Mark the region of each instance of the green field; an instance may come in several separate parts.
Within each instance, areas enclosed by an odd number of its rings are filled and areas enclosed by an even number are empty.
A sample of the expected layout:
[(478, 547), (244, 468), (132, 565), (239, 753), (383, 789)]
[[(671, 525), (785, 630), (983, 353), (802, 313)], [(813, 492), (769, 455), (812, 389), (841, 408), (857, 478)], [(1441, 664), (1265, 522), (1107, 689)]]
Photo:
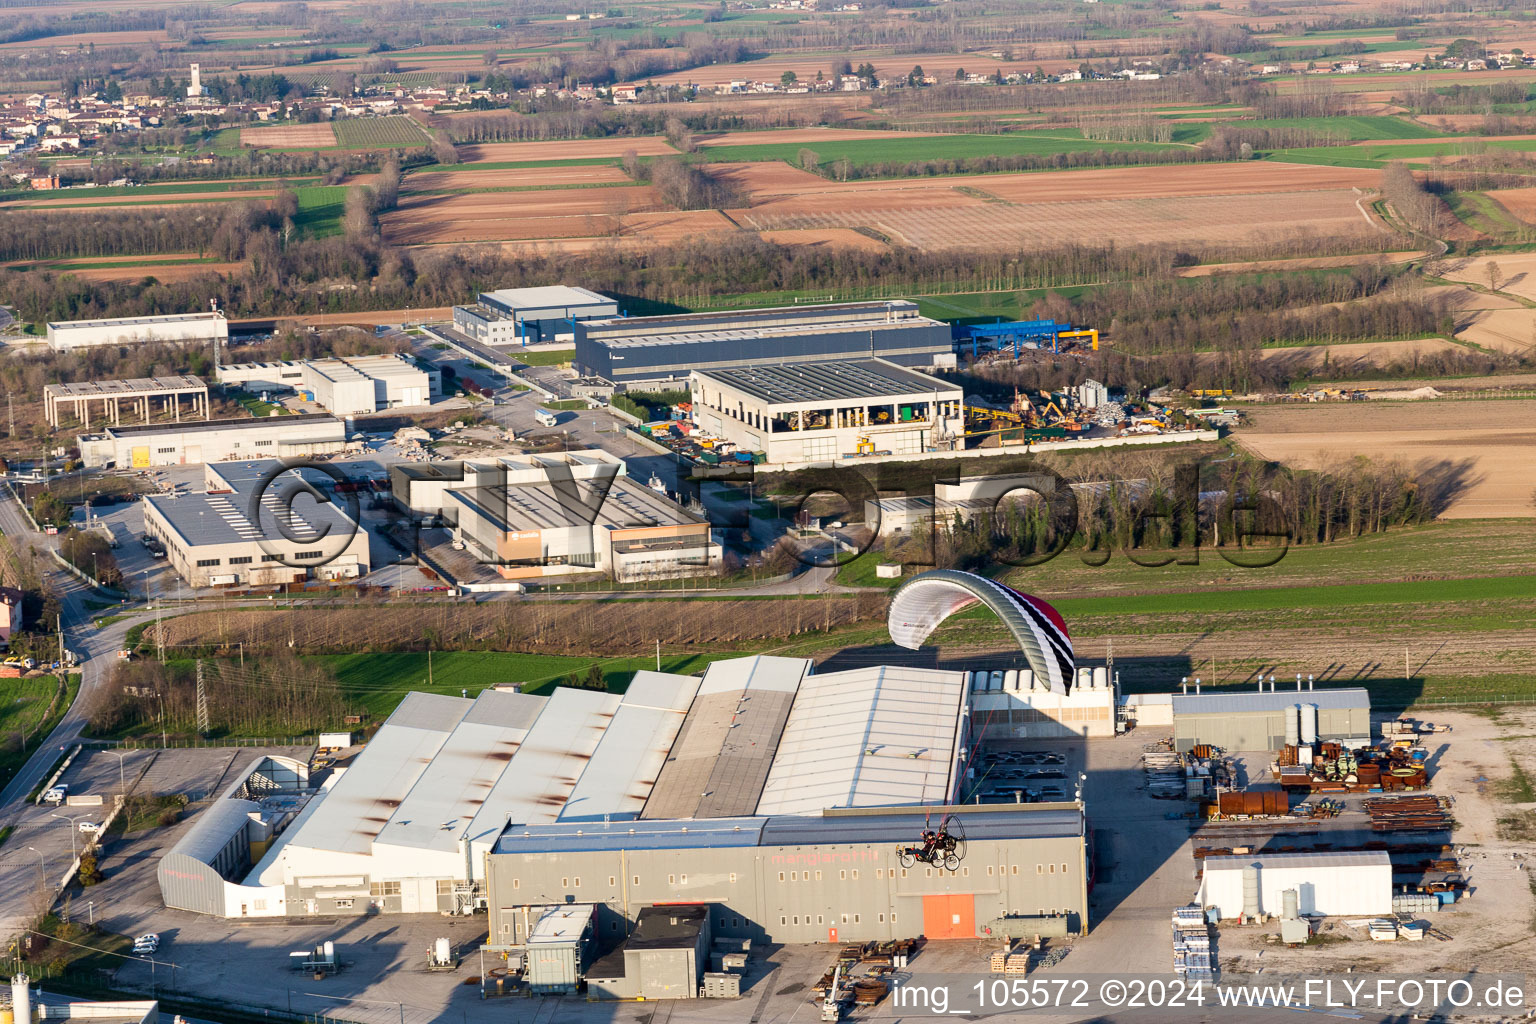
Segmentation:
[(1264, 155), (1270, 159), (1292, 162), (1354, 167), (1379, 168), (1391, 161), (1400, 160), (1427, 162), (1436, 157), (1474, 154), (1492, 149), (1520, 152), (1536, 152), (1536, 139), (1479, 140), (1462, 137), (1452, 140), (1357, 146), (1331, 146), (1267, 151)]
[[(427, 653), (405, 652), (313, 656), (313, 660), (331, 665), (344, 695), (381, 722), (409, 691), (420, 691), (456, 695), (466, 689), (470, 697), (496, 684), (517, 682), (536, 685), (525, 688), (525, 692), (548, 692), (556, 682), (573, 673), (583, 677), (592, 665), (600, 666), (610, 690), (622, 692), (636, 671), (656, 668), (655, 657), (613, 658), (496, 652), (436, 652), (431, 655), (430, 684)], [(712, 654), (673, 656), (664, 653), (661, 662), (663, 672), (698, 673), (712, 661), (738, 656), (735, 651)]]
[(1445, 134), (1430, 127), (1395, 116), (1342, 116), (1338, 117), (1304, 117), (1230, 121), (1233, 127), (1247, 127), (1272, 130), (1303, 129), (1330, 134), (1342, 140), (1359, 141), (1446, 138)]
[(1187, 148), (1173, 144), (1097, 142), (1063, 131), (1050, 134), (1022, 133), (1015, 135), (991, 135), (969, 134), (859, 140), (829, 140), (812, 144), (771, 143), (705, 147), (700, 152), (712, 162), (730, 162), (780, 160), (798, 164), (800, 150), (812, 149), (825, 164), (845, 157), (856, 165), (890, 162), (976, 158), (990, 156), (1025, 155), (1045, 156), (1075, 152), (1114, 151), (1156, 151)]
[(351, 118), (335, 121), (333, 127), (339, 148), (357, 149), (405, 148), (426, 146), (431, 140), (426, 132), (413, 118), (402, 114), (383, 117)]
[(306, 186), (295, 190), (298, 198), (298, 210), (295, 219), (296, 226), (307, 234), (316, 237), (340, 234), (342, 230), (342, 218), (345, 212), (347, 186)]
[(0, 788), (7, 784), (14, 774), (37, 749), (40, 739), (56, 726), (78, 691), (81, 676), (73, 674), (68, 677), (65, 699), (60, 702), (53, 715), (45, 719), (44, 715), (58, 690), (58, 677), (48, 675), (27, 679), (0, 679), (0, 740), (16, 735), (14, 747), (9, 741), (0, 747)]

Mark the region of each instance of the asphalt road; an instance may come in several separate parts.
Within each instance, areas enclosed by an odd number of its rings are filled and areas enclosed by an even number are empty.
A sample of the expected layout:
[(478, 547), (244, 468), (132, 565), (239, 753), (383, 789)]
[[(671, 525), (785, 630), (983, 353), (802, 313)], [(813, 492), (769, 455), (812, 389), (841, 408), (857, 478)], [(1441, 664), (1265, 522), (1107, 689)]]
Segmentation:
[[(84, 604), (92, 591), (61, 568), (52, 568), (43, 573), (47, 583), (59, 594), (66, 647), (78, 654), (82, 679), (79, 695), (55, 728), (0, 793), (0, 827), (10, 824), (19, 828), (17, 837), (0, 849), (0, 935), (8, 935), (24, 922), (36, 893), (39, 860), (20, 839), (22, 827), (30, 823), (26, 796), (48, 773), (59, 756), (76, 742), (86, 722), (85, 709), (91, 697), (105, 685), (132, 621), (121, 621), (101, 630), (94, 628), (92, 611)], [(58, 539), (33, 532), (14, 499), (7, 494), (0, 502), (0, 529), (17, 547), (55, 548)], [(49, 831), (46, 845), (61, 847), (67, 856), (67, 836), (54, 837), (62, 828)], [(55, 881), (69, 861), (52, 859), (48, 864), (48, 876)], [(46, 564), (57, 566), (45, 553)]]

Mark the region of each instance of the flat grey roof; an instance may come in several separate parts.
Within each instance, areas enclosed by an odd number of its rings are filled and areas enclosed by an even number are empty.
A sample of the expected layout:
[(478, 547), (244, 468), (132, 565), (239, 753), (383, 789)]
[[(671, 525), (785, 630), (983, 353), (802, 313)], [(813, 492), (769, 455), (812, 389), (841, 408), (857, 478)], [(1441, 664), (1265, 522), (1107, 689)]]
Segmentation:
[(797, 336), (898, 331), (945, 326), (939, 322), (919, 316), (889, 321), (853, 320), (832, 322), (812, 321), (772, 324), (757, 326), (666, 333), (619, 335), (587, 335), (586, 341), (612, 350), (656, 346), (671, 346), (689, 344), (711, 344), (723, 341), (744, 341), (772, 339), (787, 336)]
[(44, 386), (45, 393), (62, 398), (105, 398), (152, 393), (195, 390), (206, 391), (207, 384), (196, 376), (179, 375), (177, 376), (51, 384)]
[(195, 312), (191, 313), (89, 320), (49, 322), (47, 326), (49, 330), (91, 328), (117, 326), (127, 327), (132, 326), (191, 321), (224, 321), (223, 314), (211, 312)]
[(499, 289), (481, 294), (501, 302), (515, 310), (536, 309), (549, 309), (600, 304), (613, 304), (615, 300), (582, 287), (555, 285), (549, 286)]
[(1370, 708), (1369, 692), (1362, 688), (1298, 691), (1276, 690), (1272, 692), (1245, 691), (1203, 694), (1172, 694), (1173, 714), (1221, 714), (1281, 711), (1296, 704), (1315, 704), (1320, 709), (1335, 709)]
[(624, 529), (650, 526), (699, 524), (705, 521), (662, 495), (624, 475), (613, 478), (606, 494), (590, 480), (572, 480), (557, 484), (523, 484), (455, 489), (452, 493), (465, 506), (486, 519), (504, 533), (566, 528), (589, 523), (599, 528)]
[(1324, 868), (1346, 866), (1391, 866), (1390, 854), (1384, 850), (1319, 853), (1263, 853), (1241, 856), (1208, 856), (1203, 860), (1205, 871), (1222, 870), (1240, 870), (1253, 865), (1295, 868)]
[(334, 426), (344, 430), (343, 421), (328, 414), (306, 414), (301, 416), (229, 419), (163, 424), (111, 426), (104, 428), (106, 433), (116, 437), (177, 433), (196, 433), (230, 429), (245, 430), (267, 430), (303, 426), (307, 429)]
[[(672, 327), (759, 320), (775, 316), (799, 320), (806, 324), (816, 324), (829, 315), (845, 314), (854, 317), (900, 315), (908, 321), (917, 320), (926, 323), (938, 322), (915, 316), (919, 307), (911, 300), (876, 300), (837, 303), (803, 304), (786, 307), (761, 307), (636, 317), (624, 317), (587, 321), (584, 326), (590, 328), (624, 327), (636, 333)], [(707, 326), (699, 326), (699, 330), (708, 330)]]
[(800, 404), (808, 402), (882, 398), (915, 395), (962, 394), (961, 388), (940, 379), (908, 370), (882, 359), (868, 358), (852, 360), (828, 360), (726, 369), (695, 370), (698, 376), (743, 392), (768, 404)]
[(276, 463), (270, 460), (251, 462), (249, 472), (224, 477), (233, 490), (225, 492), (146, 496), (146, 500), (189, 547), (267, 541), (275, 545), (305, 544), (351, 537), (360, 527), (336, 501), (317, 501), (305, 490), (290, 501), (288, 491), (302, 478), (299, 470), (290, 470), (278, 476), (263, 490), (253, 511), (252, 487)]
[(1082, 810), (1071, 804), (1017, 804), (955, 808), (933, 807), (799, 815), (755, 816), (701, 820), (669, 820), (539, 825), (508, 829), (495, 844), (495, 854), (540, 854), (629, 850), (704, 849), (876, 842), (916, 842), (926, 824), (954, 809), (961, 818), (966, 840), (999, 839), (1076, 838), (1085, 834)]

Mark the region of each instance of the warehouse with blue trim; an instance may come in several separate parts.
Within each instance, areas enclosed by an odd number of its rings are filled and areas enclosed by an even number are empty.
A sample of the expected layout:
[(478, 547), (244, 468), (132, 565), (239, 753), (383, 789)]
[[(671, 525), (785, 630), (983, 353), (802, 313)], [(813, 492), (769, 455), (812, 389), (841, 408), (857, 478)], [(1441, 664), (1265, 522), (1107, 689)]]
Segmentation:
[(593, 319), (574, 322), (575, 352), (574, 363), (580, 372), (618, 383), (686, 379), (691, 371), (836, 359), (879, 357), (900, 365), (951, 367), (956, 364), (950, 326), (921, 315), (916, 304), (902, 299), (640, 317)]

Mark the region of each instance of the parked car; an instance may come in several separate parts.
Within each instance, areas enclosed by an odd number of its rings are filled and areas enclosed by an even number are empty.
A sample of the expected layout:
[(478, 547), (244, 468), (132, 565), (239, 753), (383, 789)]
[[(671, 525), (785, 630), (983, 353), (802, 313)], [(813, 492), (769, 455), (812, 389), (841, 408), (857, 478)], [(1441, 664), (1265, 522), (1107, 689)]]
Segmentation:
[(88, 820), (79, 822), (77, 827), (79, 832), (87, 834), (97, 834), (100, 830), (100, 824)]
[(43, 796), (44, 802), (57, 805), (63, 803), (67, 796), (68, 790), (68, 785), (56, 785), (45, 792)]
[(152, 953), (157, 950), (160, 940), (158, 933), (147, 933), (134, 938), (134, 949), (135, 953)]

